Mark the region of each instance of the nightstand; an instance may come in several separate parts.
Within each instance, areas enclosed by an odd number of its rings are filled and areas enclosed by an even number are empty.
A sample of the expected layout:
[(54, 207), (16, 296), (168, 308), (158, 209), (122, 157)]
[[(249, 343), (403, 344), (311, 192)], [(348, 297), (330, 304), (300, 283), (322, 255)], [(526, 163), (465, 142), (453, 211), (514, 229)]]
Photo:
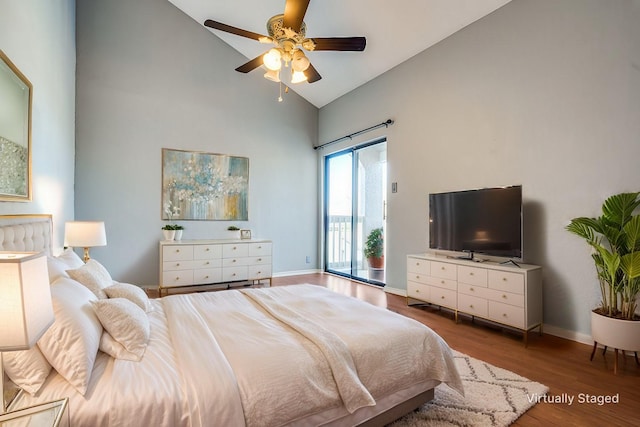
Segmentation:
[(68, 402), (68, 398), (63, 399), (34, 406), (17, 410), (0, 415), (0, 426), (5, 427), (14, 427), (28, 425), (31, 427), (69, 427)]

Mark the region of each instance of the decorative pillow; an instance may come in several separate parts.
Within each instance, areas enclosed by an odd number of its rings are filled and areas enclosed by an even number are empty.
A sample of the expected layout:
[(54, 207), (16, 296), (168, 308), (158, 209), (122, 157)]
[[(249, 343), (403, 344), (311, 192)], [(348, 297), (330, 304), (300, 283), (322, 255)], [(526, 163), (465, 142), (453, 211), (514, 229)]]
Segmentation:
[[(147, 315), (139, 306), (127, 299), (123, 298), (113, 298), (94, 301), (91, 303), (105, 331), (128, 352), (136, 356), (140, 360), (146, 350), (150, 335), (150, 323)], [(104, 351), (117, 358), (111, 351), (107, 342), (103, 347)], [(109, 341), (108, 337), (104, 340)]]
[(84, 395), (88, 386), (103, 330), (102, 326), (89, 302), (97, 300), (96, 296), (85, 287), (72, 279), (63, 277), (56, 280), (51, 286), (51, 293), (55, 319), (54, 323), (44, 334), (38, 342), (38, 346), (47, 360), (59, 374), (67, 380), (80, 394)]
[(83, 267), (84, 263), (80, 258), (72, 249), (68, 248), (63, 253), (56, 257), (50, 256), (47, 257), (47, 261), (50, 283), (53, 283), (58, 277), (69, 277), (65, 270)]
[(94, 293), (99, 299), (106, 299), (108, 295), (104, 292), (104, 288), (111, 286), (113, 281), (110, 275), (104, 266), (94, 259), (90, 259), (88, 262), (79, 268), (66, 271), (71, 278), (81, 283)]
[(130, 352), (122, 345), (112, 337), (109, 333), (105, 331), (102, 336), (99, 348), (101, 351), (107, 354), (116, 359), (126, 360), (130, 361), (139, 362), (142, 358), (142, 354), (138, 355)]
[(152, 311), (152, 306), (144, 290), (137, 286), (131, 284), (116, 282), (114, 280), (114, 284), (104, 289), (104, 291), (109, 298), (125, 298), (133, 302), (146, 312)]
[(18, 386), (27, 392), (32, 395), (37, 393), (47, 378), (52, 368), (37, 346), (27, 350), (6, 352), (2, 352), (4, 370), (11, 380)]

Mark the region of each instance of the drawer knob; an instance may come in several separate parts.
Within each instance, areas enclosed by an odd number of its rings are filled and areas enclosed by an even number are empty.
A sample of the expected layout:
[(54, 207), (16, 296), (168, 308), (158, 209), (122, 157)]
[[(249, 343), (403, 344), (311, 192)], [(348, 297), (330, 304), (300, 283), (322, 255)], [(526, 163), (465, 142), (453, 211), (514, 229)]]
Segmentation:
[(257, 272), (258, 276), (259, 275), (263, 273), (260, 271)]
[(203, 278), (207, 279), (210, 277), (207, 275)]
[(238, 248), (234, 246), (233, 249), (234, 250), (236, 250)]
[(262, 246), (258, 246), (258, 249), (262, 249)]
[(205, 265), (209, 265), (211, 263), (207, 261), (205, 264)]
[(507, 281), (507, 278), (505, 277), (502, 278), (503, 281)]
[(503, 299), (507, 299), (507, 295), (503, 294), (502, 297)]
[(505, 313), (504, 312), (502, 316), (504, 317), (507, 317), (507, 314)]
[(445, 284), (445, 281), (443, 280), (441, 280), (441, 284)]
[(210, 251), (210, 248), (206, 248), (205, 251)]
[(236, 276), (236, 273), (233, 273), (232, 276)]
[(414, 290), (417, 292), (415, 293), (419, 293), (420, 292), (419, 289)]
[(471, 286), (470, 291), (474, 291), (474, 287), (473, 289)]
[(416, 262), (415, 264), (416, 266), (420, 266), (420, 262)]
[(442, 294), (441, 299), (445, 299), (445, 296), (443, 295)]
[(472, 276), (475, 274), (472, 272), (470, 272), (469, 275)]
[(180, 251), (180, 249), (176, 249), (176, 251), (174, 252), (179, 253)]
[(445, 270), (445, 267), (443, 266), (442, 265), (441, 270)]
[(260, 258), (258, 258), (258, 261), (262, 261), (262, 259)]
[(235, 263), (236, 261), (236, 259), (233, 259), (232, 262)]
[(178, 275), (175, 279), (176, 281), (180, 280), (180, 278)]
[(415, 276), (416, 279), (420, 279), (420, 276), (418, 275)]
[(473, 309), (474, 308), (472, 304), (468, 306), (470, 307), (469, 308)]

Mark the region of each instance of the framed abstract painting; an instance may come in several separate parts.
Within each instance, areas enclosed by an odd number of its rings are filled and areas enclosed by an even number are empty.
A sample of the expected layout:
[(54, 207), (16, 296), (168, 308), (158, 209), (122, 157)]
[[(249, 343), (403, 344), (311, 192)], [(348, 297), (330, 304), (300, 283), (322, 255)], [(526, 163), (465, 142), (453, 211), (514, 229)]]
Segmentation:
[(32, 192), (31, 183), (31, 124), (32, 84), (0, 49), (0, 189), (0, 201), (30, 201)]
[(249, 158), (202, 152), (162, 148), (162, 219), (171, 220), (215, 220), (244, 221), (248, 220)]

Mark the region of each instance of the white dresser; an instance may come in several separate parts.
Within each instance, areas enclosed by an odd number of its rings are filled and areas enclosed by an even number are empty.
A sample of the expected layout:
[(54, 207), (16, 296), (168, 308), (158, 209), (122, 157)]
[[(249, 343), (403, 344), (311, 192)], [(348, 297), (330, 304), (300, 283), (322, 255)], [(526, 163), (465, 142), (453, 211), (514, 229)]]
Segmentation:
[(202, 240), (160, 241), (159, 246), (160, 265), (159, 284), (159, 297), (168, 288), (227, 283), (242, 281), (253, 281), (267, 280), (270, 287), (272, 275), (272, 242), (267, 240), (250, 239), (252, 240)]
[(518, 263), (519, 267), (512, 264), (503, 264), (487, 261), (481, 263), (431, 254), (407, 255), (407, 304), (413, 299), (452, 309), (457, 322), (459, 312), (515, 328), (523, 331), (526, 344), (528, 331), (538, 328), (542, 334), (542, 269), (538, 266)]

